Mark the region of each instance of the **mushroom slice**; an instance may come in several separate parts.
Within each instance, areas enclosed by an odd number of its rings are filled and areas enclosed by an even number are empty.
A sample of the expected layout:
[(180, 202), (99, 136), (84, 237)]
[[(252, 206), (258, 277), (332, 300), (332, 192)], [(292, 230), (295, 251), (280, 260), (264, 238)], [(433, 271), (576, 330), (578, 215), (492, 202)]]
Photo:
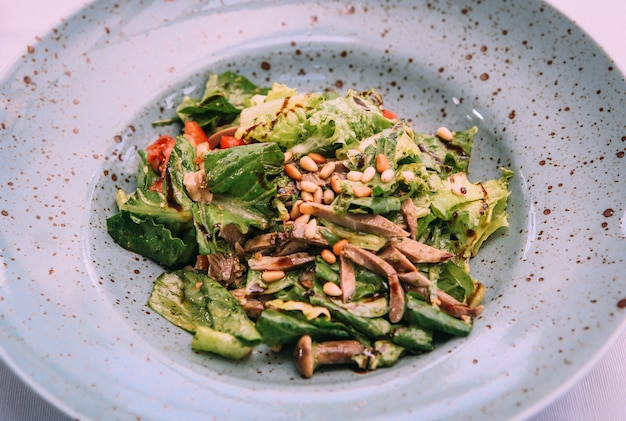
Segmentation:
[(243, 309), (246, 313), (248, 317), (254, 319), (258, 318), (265, 308), (264, 302), (260, 299), (252, 296), (246, 290), (246, 288), (238, 288), (230, 291), (231, 293), (237, 300)]
[(404, 238), (391, 241), (394, 246), (401, 252), (413, 263), (439, 263), (444, 262), (455, 256), (447, 251), (438, 249), (409, 238)]
[[(439, 306), (441, 310), (450, 315), (457, 318), (475, 317), (481, 314), (484, 308), (482, 305), (471, 307), (459, 301), (450, 295), (441, 290), (437, 290), (437, 298), (439, 301)], [(429, 292), (427, 288), (423, 287), (418, 287), (416, 288), (411, 288), (411, 290), (416, 292), (425, 297), (430, 297)]]
[(402, 203), (401, 207), (401, 211), (405, 222), (408, 228), (409, 228), (410, 238), (415, 239), (417, 232), (417, 227), (418, 209), (410, 198), (408, 198)]
[(378, 256), (393, 266), (395, 270), (399, 273), (408, 272), (416, 270), (415, 265), (402, 253), (398, 249), (392, 245), (389, 245), (379, 252)]
[(356, 340), (339, 340), (314, 343), (309, 335), (305, 335), (300, 338), (294, 348), (294, 358), (296, 367), (299, 372), (304, 378), (308, 378), (312, 377), (314, 372), (317, 367), (325, 365), (348, 364), (355, 362), (354, 357), (358, 355), (363, 354), (367, 351), (366, 347), (360, 342)]
[(343, 249), (341, 254), (357, 264), (377, 273), (387, 277), (389, 288), (389, 318), (392, 323), (397, 323), (403, 318), (405, 307), (405, 298), (404, 291), (399, 281), (398, 274), (392, 266), (380, 257), (373, 253), (350, 244), (347, 244)]
[(432, 284), (429, 278), (416, 269), (415, 271), (405, 272), (398, 274), (399, 278), (406, 284), (413, 286), (426, 287)]
[(285, 232), (269, 232), (256, 236), (245, 242), (244, 247), (244, 251), (247, 253), (251, 253), (271, 249), (278, 246), (285, 241), (286, 237)]
[(248, 265), (250, 269), (257, 270), (288, 270), (297, 268), (305, 265), (315, 260), (315, 256), (310, 255), (307, 253), (294, 253), (286, 256), (262, 256), (258, 258), (254, 257), (248, 260)]
[(349, 228), (356, 231), (360, 231), (387, 237), (408, 237), (410, 234), (401, 227), (381, 215), (359, 214), (360, 215), (351, 214), (339, 215), (335, 214), (330, 205), (324, 205), (312, 202), (306, 202), (311, 212), (311, 214), (330, 221), (338, 225)]
[(236, 254), (219, 252), (208, 254), (204, 259), (205, 269), (209, 277), (210, 277), (224, 285), (238, 285), (241, 283), (244, 270), (239, 258)]
[(275, 252), (275, 256), (284, 256), (293, 254), (299, 252), (303, 252), (309, 249), (309, 245), (303, 241), (297, 240), (289, 240), (277, 248)]
[(356, 278), (354, 266), (352, 262), (342, 254), (339, 256), (340, 264), (340, 285), (342, 292), (342, 301), (345, 303), (351, 300), (356, 288)]
[(414, 286), (429, 286), (432, 282), (416, 268), (406, 256), (393, 246), (388, 246), (379, 253), (377, 254), (394, 267), (398, 274), (399, 279), (408, 284)]

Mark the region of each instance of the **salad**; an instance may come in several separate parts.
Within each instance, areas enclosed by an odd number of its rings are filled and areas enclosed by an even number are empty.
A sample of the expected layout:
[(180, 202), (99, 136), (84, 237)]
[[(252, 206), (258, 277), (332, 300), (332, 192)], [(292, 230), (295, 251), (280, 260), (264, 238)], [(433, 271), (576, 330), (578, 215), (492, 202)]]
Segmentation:
[(349, 90), (343, 95), (331, 91), (302, 93), (278, 82), (264, 89), (237, 73), (209, 74), (202, 98), (184, 97), (172, 119), (154, 122), (155, 128), (179, 124), (183, 132), (177, 135), (163, 134), (139, 154), (136, 191), (129, 193), (121, 190), (115, 195), (119, 211), (107, 219), (107, 231), (120, 246), (158, 262), (165, 270), (154, 283), (147, 305), (178, 327), (191, 332), (191, 348), (233, 359), (244, 358), (262, 344), (272, 349), (291, 348), (298, 372), (308, 379), (320, 365), (345, 364), (365, 371), (394, 365), (402, 356), (424, 353), (453, 336), (469, 336), (475, 317), (481, 314), (486, 286), (470, 275), (470, 262), (486, 239), (509, 222), (506, 209), (511, 171), (503, 168), (501, 178), (472, 183), (467, 176), (476, 128), (455, 132), (443, 127), (430, 134), (415, 133), (408, 122), (386, 108), (379, 92)]

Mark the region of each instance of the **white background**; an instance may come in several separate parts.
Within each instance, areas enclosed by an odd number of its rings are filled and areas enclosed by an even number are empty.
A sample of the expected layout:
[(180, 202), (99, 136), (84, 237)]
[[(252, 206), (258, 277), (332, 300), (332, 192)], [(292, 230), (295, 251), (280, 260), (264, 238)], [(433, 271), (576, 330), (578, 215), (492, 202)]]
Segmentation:
[[(626, 334), (625, 332), (599, 361), (596, 367), (584, 376), (565, 394), (529, 421), (626, 420)], [(64, 18), (85, 4), (85, 0), (0, 0), (0, 75), (14, 59), (26, 51), (26, 46), (34, 44), (36, 35), (43, 35)], [(588, 33), (613, 59), (622, 72), (626, 74), (626, 0), (549, 0), (548, 2), (561, 11)], [(15, 421), (45, 420), (50, 421), (68, 421), (69, 419), (29, 389), (4, 363), (0, 362), (0, 420)]]

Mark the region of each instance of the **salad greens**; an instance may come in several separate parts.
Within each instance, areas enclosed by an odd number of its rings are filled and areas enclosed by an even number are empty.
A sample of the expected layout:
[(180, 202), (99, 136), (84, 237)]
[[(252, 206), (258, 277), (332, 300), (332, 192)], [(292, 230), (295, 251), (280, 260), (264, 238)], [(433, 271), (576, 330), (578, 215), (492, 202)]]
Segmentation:
[(154, 122), (155, 127), (181, 123), (183, 130), (178, 136), (162, 135), (139, 154), (136, 191), (117, 191), (116, 200), (119, 210), (107, 219), (107, 231), (120, 246), (159, 262), (166, 270), (155, 282), (147, 304), (176, 326), (193, 333), (190, 347), (234, 359), (246, 358), (261, 343), (272, 348), (293, 347), (296, 366), (303, 377), (310, 377), (317, 366), (327, 364), (353, 364), (365, 370), (391, 366), (404, 355), (431, 351), (442, 340), (470, 335), (474, 318), (481, 314), (486, 287), (470, 274), (470, 261), (493, 232), (508, 226), (507, 203), (510, 171), (503, 168), (501, 178), (474, 183), (467, 178), (476, 127), (446, 135), (415, 133), (409, 123), (385, 108), (381, 95), (375, 91), (319, 92), (301, 93), (278, 82), (266, 89), (233, 72), (209, 75), (202, 98), (183, 98), (173, 118)]

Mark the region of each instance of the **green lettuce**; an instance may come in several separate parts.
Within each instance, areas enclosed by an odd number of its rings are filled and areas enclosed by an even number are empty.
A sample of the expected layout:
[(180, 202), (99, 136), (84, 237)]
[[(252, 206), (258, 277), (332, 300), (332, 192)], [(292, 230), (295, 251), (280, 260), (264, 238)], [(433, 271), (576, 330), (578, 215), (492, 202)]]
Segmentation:
[(220, 74), (210, 74), (205, 85), (204, 93), (201, 98), (193, 98), (186, 95), (176, 109), (176, 116), (172, 118), (153, 122), (153, 126), (162, 126), (177, 122), (194, 121), (207, 131), (213, 131), (218, 127), (233, 123), (239, 116), (243, 108), (251, 105), (253, 96), (267, 93), (267, 89), (258, 86), (246, 78), (233, 72), (227, 72)]
[(188, 331), (196, 333), (192, 341), (193, 349), (212, 352), (225, 357), (236, 359), (241, 358), (249, 353), (253, 347), (261, 343), (262, 338), (255, 325), (248, 317), (232, 294), (223, 286), (205, 274), (187, 270), (180, 270), (164, 273), (157, 278), (148, 301), (149, 306), (173, 324)]
[[(322, 93), (297, 94), (267, 101), (242, 111), (240, 123), (236, 136), (249, 140), (277, 142), (283, 149), (290, 149), (296, 155), (302, 155), (312, 152), (329, 152), (344, 144), (351, 144), (363, 138), (368, 137), (392, 125), (390, 121), (383, 116), (380, 108), (366, 96), (351, 90), (343, 97), (330, 98)], [(270, 90), (269, 98), (273, 97)]]

